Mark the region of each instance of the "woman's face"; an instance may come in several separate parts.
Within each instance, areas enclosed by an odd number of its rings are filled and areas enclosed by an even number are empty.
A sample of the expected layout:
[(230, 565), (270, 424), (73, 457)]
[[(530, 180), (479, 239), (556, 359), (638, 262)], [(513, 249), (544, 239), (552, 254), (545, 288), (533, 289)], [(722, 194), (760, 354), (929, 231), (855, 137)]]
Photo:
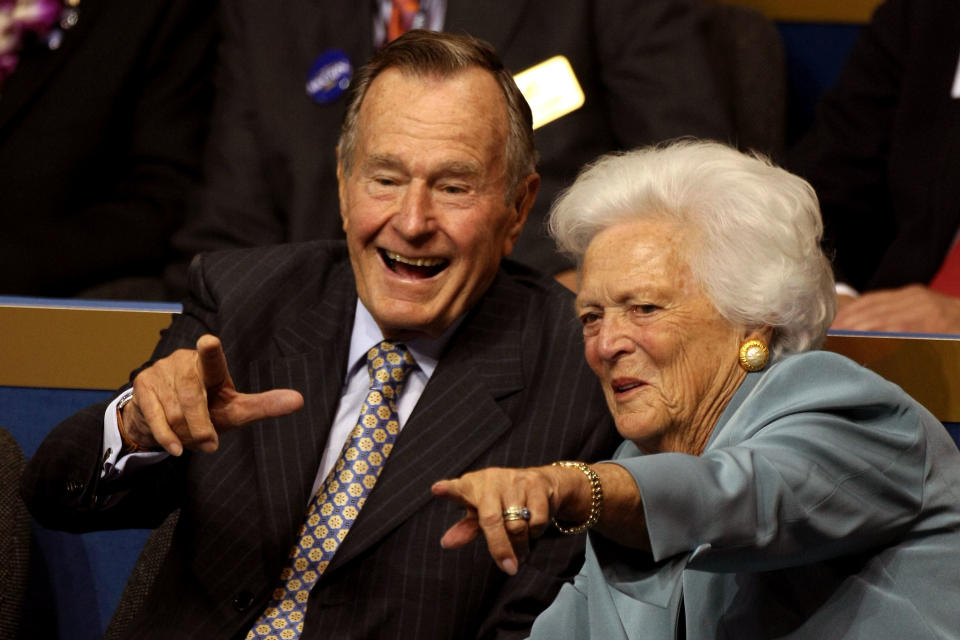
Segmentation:
[(686, 260), (693, 247), (682, 226), (669, 221), (649, 220), (617, 224), (594, 237), (585, 255), (576, 309), (583, 326), (586, 358), (603, 385), (607, 402), (621, 435), (648, 453), (676, 451), (700, 455), (720, 414), (745, 376), (738, 364), (738, 349), (748, 332), (721, 317), (693, 277)]

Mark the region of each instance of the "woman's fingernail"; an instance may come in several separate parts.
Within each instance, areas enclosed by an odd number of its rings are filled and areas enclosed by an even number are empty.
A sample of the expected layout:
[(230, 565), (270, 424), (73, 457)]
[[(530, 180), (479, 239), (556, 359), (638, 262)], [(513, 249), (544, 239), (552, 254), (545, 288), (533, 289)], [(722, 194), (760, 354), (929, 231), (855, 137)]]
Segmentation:
[(516, 574), (518, 569), (516, 560), (512, 559), (507, 559), (502, 562), (502, 567), (503, 571), (512, 576)]

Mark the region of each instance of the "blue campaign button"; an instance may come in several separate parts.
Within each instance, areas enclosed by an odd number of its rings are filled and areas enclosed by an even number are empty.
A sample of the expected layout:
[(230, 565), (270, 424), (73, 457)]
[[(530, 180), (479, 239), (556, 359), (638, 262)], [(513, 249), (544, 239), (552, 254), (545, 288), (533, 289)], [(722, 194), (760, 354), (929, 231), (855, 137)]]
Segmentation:
[(330, 103), (340, 97), (349, 86), (353, 75), (353, 68), (346, 54), (342, 50), (332, 49), (321, 54), (313, 63), (308, 73), (305, 87), (308, 95), (316, 102), (322, 104)]

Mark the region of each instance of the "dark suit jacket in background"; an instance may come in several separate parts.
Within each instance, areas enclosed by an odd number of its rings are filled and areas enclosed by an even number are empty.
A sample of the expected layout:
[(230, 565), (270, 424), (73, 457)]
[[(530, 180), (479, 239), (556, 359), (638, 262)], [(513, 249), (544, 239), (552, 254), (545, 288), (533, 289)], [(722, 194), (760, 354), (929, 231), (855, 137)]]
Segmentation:
[[(97, 483), (104, 405), (96, 405), (56, 427), (30, 462), (23, 486), (32, 513), (46, 526), (78, 531), (98, 528), (155, 526), (176, 506), (181, 509), (170, 555), (132, 637), (219, 639), (242, 636), (266, 603), (301, 525), (344, 381), (356, 296), (346, 251), (340, 243), (317, 242), (213, 254), (199, 258), (191, 273), (195, 295), (162, 338), (154, 358), (194, 344), (197, 336), (209, 331), (221, 337), (237, 388), (250, 392), (288, 386), (304, 393), (305, 407), (291, 416), (264, 421), (223, 435), (218, 453), (170, 458), (133, 477), (129, 488), (107, 497)], [(304, 638), (466, 638), (514, 629), (522, 637), (536, 613), (551, 601), (563, 578), (572, 576), (582, 563), (583, 540), (550, 533), (539, 541), (515, 578), (497, 570), (481, 540), (459, 551), (442, 551), (438, 540), (462, 514), (462, 509), (429, 495), (432, 482), (482, 467), (535, 465), (566, 458), (593, 460), (610, 455), (618, 441), (598, 384), (584, 362), (579, 326), (570, 310), (570, 295), (553, 282), (535, 278), (515, 264), (516, 276), (503, 271), (454, 335), (398, 440), (378, 482), (356, 522), (310, 597)]]
[(790, 168), (809, 179), (819, 194), (829, 243), (836, 252), (835, 265), (840, 279), (861, 290), (896, 287), (912, 283), (928, 283), (938, 270), (960, 226), (960, 101), (949, 96), (960, 57), (960, 4), (952, 0), (890, 0), (878, 8), (872, 20), (861, 35), (835, 87), (821, 101), (813, 131), (796, 147), (789, 162)]
[(187, 194), (199, 175), (202, 138), (209, 112), (214, 44), (213, 4), (211, 0), (82, 0), (77, 25), (65, 31), (61, 46), (53, 52), (38, 42), (23, 51), (18, 68), (2, 87), (0, 110), (0, 294), (67, 296), (110, 280), (132, 276), (153, 276), (158, 284), (169, 255), (169, 238), (181, 222)]
[[(219, 57), (215, 116), (205, 163), (207, 184), (200, 207), (176, 242), (189, 255), (203, 250), (342, 236), (337, 200), (335, 151), (347, 95), (329, 104), (315, 104), (304, 91), (308, 71), (319, 54), (335, 48), (345, 52), (357, 70), (373, 55), (372, 12), (374, 2), (349, 0), (287, 0), (267, 4), (253, 0), (234, 0), (224, 6), (224, 41)], [(571, 266), (557, 254), (544, 229), (545, 216), (555, 195), (571, 182), (582, 165), (603, 153), (687, 134), (726, 140), (730, 133), (725, 110), (717, 96), (699, 30), (702, 13), (701, 0), (566, 0), (560, 5), (550, 0), (504, 0), (496, 3), (448, 0), (445, 31), (466, 32), (489, 41), (514, 73), (561, 53), (570, 60), (587, 99), (582, 108), (536, 131), (542, 179), (540, 194), (512, 257), (549, 274)], [(171, 270), (170, 285), (183, 289), (185, 270)]]

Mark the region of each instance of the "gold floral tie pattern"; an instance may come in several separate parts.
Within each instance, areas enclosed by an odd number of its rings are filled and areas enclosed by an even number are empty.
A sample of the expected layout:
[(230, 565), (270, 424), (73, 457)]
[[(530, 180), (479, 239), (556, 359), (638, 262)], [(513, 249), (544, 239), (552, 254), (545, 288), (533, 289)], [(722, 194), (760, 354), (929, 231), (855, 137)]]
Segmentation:
[(280, 583), (272, 594), (272, 599), (246, 636), (247, 640), (296, 640), (302, 632), (310, 590), (322, 575), (339, 546), (347, 535), (366, 499), (376, 482), (399, 431), (399, 423), (396, 403), (409, 370), (415, 363), (404, 345), (383, 341), (367, 352), (367, 367), (371, 383), (357, 423), (344, 445), (339, 458), (320, 489), (311, 500), (298, 540), (290, 551), (290, 564), (281, 572)]

